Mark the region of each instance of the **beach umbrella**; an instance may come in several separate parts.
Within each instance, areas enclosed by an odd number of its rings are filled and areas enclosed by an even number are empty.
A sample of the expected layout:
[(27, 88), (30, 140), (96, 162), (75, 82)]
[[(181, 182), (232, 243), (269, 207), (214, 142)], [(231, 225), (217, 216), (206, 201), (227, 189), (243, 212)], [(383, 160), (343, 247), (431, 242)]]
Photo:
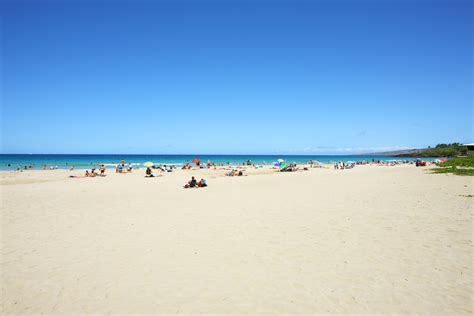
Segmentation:
[(283, 159), (279, 159), (277, 160), (279, 163), (283, 163), (285, 161)]
[(154, 165), (153, 162), (147, 161), (149, 162), (145, 162), (143, 165), (146, 167), (152, 167)]

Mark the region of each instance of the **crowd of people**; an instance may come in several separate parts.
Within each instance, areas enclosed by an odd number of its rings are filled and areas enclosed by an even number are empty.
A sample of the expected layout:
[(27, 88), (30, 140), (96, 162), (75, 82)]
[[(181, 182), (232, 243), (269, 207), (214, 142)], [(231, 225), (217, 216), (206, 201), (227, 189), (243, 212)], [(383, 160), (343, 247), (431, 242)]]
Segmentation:
[(308, 164), (310, 168), (323, 168), (323, 165), (318, 161), (313, 160), (310, 160), (307, 162), (307, 166)]
[(127, 167), (125, 164), (125, 161), (122, 160), (121, 163), (116, 165), (115, 172), (118, 173), (131, 173), (133, 171), (133, 167), (131, 163), (128, 163)]
[[(209, 160), (203, 164), (200, 160), (196, 159), (191, 162), (187, 161), (183, 164), (181, 169), (185, 170), (198, 169), (217, 169), (217, 167), (225, 167), (220, 169), (226, 169), (224, 176), (232, 177), (237, 176), (244, 176), (244, 170), (248, 167), (258, 167), (252, 161), (248, 160), (233, 166), (228, 162), (223, 162), (215, 163)], [(333, 163), (334, 170), (341, 170), (354, 168), (357, 165), (368, 165), (391, 166), (405, 164), (416, 164), (416, 166), (423, 166), (429, 164), (434, 164), (439, 163), (437, 160), (429, 162), (418, 160), (380, 160), (372, 159), (372, 160), (346, 161), (341, 161)], [(279, 172), (292, 172), (302, 170), (308, 170), (308, 168), (329, 168), (316, 161), (309, 160), (301, 168), (295, 163), (291, 163), (287, 164), (284, 160), (280, 159), (275, 163), (273, 168), (277, 168)], [(155, 177), (154, 170), (159, 171), (158, 177), (163, 176), (162, 172), (171, 172), (177, 168), (176, 165), (154, 165), (150, 162), (146, 168), (144, 177), (151, 178)], [(96, 169), (97, 164), (90, 170), (86, 170), (83, 176), (70, 176), (71, 178), (96, 177), (105, 177), (106, 168), (104, 164), (100, 164)], [(115, 172), (119, 174), (130, 173), (135, 169), (139, 168), (139, 166), (135, 167), (130, 163), (126, 164), (123, 159), (121, 163), (116, 165)], [(208, 186), (206, 180), (202, 178), (198, 182), (194, 176), (189, 181), (185, 183), (184, 188), (199, 188)], [(33, 165), (26, 165), (22, 167), (18, 166), (17, 170), (19, 171), (35, 169)], [(53, 170), (60, 168), (57, 166), (52, 166), (43, 165), (43, 170)], [(69, 169), (71, 171), (75, 170), (75, 166), (70, 166)]]
[[(216, 170), (219, 167), (231, 168), (232, 166), (231, 162), (214, 162), (210, 160), (209, 159), (206, 163), (202, 163), (200, 160), (196, 159), (191, 162), (187, 161), (185, 162), (181, 168), (182, 170), (199, 169), (212, 169)], [(246, 160), (246, 161), (237, 164), (237, 168), (244, 167), (248, 167), (261, 168), (262, 166), (257, 165), (250, 160)]]
[[(359, 165), (368, 165), (391, 166), (405, 164), (411, 164), (419, 166), (428, 165), (435, 165), (444, 160), (437, 159), (432, 161), (428, 160), (396, 159), (387, 160), (375, 159), (370, 160), (342, 161), (332, 162), (334, 169), (349, 169)], [(236, 168), (245, 168), (249, 167), (258, 168), (262, 168), (264, 165), (258, 165), (250, 160), (248, 160), (238, 163), (231, 164), (231, 162), (216, 162), (209, 160), (205, 163), (203, 163), (198, 159), (196, 159), (191, 162), (187, 160), (181, 167), (182, 170), (203, 169), (212, 169), (216, 170), (219, 167), (229, 170), (229, 175)], [(116, 173), (130, 173), (135, 169), (140, 168), (138, 164), (126, 163), (123, 159), (121, 163), (116, 165), (115, 170)], [(177, 166), (172, 164), (167, 165), (165, 164), (159, 164), (150, 166), (151, 169), (166, 172), (171, 172), (177, 169)], [(320, 161), (310, 160), (304, 164), (304, 169), (311, 168), (326, 168)], [(292, 171), (299, 170), (295, 163), (287, 165), (282, 159), (281, 164), (286, 167), (278, 168), (282, 171)], [(35, 169), (35, 164), (30, 164), (28, 165), (19, 166), (15, 169), (18, 171), (31, 170)], [(57, 165), (47, 165), (46, 164), (42, 165), (42, 170), (56, 170), (61, 168)], [(66, 162), (66, 166), (71, 171), (75, 169), (74, 165), (68, 167)], [(274, 163), (274, 166), (280, 167), (280, 160), (279, 163)], [(91, 163), (92, 166), (97, 166), (97, 163)], [(14, 167), (9, 162), (8, 167)]]
[(334, 169), (337, 170), (351, 169), (354, 168), (355, 164), (355, 163), (350, 161), (348, 162), (336, 162), (334, 165)]
[(106, 170), (105, 165), (101, 164), (99, 168), (99, 173), (97, 173), (96, 168), (92, 168), (90, 172), (87, 169), (85, 172), (85, 177), (95, 177), (97, 176), (104, 177), (106, 176), (105, 172)]
[[(19, 171), (27, 170), (31, 170), (35, 168), (31, 165), (24, 165), (23, 168), (20, 166), (18, 166), (16, 170)], [(45, 168), (44, 170), (46, 170)]]

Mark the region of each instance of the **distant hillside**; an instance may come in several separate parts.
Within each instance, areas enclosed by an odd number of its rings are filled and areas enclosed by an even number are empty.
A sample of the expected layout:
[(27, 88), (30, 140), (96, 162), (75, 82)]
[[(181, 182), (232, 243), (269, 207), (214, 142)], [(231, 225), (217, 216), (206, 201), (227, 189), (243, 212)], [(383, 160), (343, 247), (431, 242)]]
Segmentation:
[(424, 150), (425, 149), (407, 149), (405, 150), (401, 150), (384, 152), (370, 153), (370, 155), (385, 156), (395, 156), (410, 155), (414, 155)]
[(463, 146), (459, 143), (453, 143), (451, 144), (439, 144), (432, 148), (432, 147), (425, 148), (419, 149), (413, 149), (393, 151), (387, 152), (371, 153), (371, 155), (387, 156), (402, 157), (450, 157), (463, 156), (467, 154), (467, 147)]
[(467, 147), (462, 145), (459, 143), (453, 143), (451, 144), (437, 144), (434, 148), (430, 147), (423, 149), (418, 152), (410, 153), (406, 153), (395, 155), (401, 157), (450, 157), (463, 156), (467, 154)]

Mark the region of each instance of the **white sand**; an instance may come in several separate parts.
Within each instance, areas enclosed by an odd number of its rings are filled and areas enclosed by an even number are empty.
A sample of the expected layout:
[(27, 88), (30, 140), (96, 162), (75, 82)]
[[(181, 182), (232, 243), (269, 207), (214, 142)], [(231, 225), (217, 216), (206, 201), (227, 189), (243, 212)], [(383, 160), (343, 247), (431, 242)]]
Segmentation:
[[(472, 177), (428, 174), (427, 169), (410, 166), (385, 167), (365, 166), (349, 170), (314, 169), (307, 172), (256, 175), (230, 178), (222, 177), (222, 171), (180, 171), (157, 178), (144, 179), (144, 169), (138, 173), (118, 175), (109, 170), (106, 178), (69, 179), (70, 171), (1, 172), (1, 286), (2, 314), (171, 313), (199, 314), (248, 313), (294, 314), (335, 312), (348, 313), (408, 313), (465, 314), (473, 313), (473, 198), (465, 196), (474, 194)], [(198, 176), (204, 172), (209, 188), (182, 190), (181, 185), (192, 175)]]

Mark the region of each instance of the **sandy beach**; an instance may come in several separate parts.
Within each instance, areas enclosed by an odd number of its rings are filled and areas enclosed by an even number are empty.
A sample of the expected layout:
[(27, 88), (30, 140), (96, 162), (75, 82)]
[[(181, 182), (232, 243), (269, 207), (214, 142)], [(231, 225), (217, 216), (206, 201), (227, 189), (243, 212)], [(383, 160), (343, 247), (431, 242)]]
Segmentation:
[[(69, 178), (69, 175), (82, 175), (83, 171), (50, 170), (46, 171), (0, 172), (1, 208), (1, 314), (172, 314), (221, 314), (396, 313), (469, 314), (473, 312), (473, 181), (471, 177), (430, 174), (427, 168), (402, 165), (393, 167), (359, 166), (349, 170), (313, 169), (304, 172), (277, 173), (269, 168), (247, 171), (244, 177), (224, 177), (222, 170), (180, 170), (153, 178), (144, 178), (144, 169), (128, 174), (116, 174), (110, 169), (104, 178)], [(209, 187), (183, 190), (182, 185), (193, 175), (207, 180)]]

